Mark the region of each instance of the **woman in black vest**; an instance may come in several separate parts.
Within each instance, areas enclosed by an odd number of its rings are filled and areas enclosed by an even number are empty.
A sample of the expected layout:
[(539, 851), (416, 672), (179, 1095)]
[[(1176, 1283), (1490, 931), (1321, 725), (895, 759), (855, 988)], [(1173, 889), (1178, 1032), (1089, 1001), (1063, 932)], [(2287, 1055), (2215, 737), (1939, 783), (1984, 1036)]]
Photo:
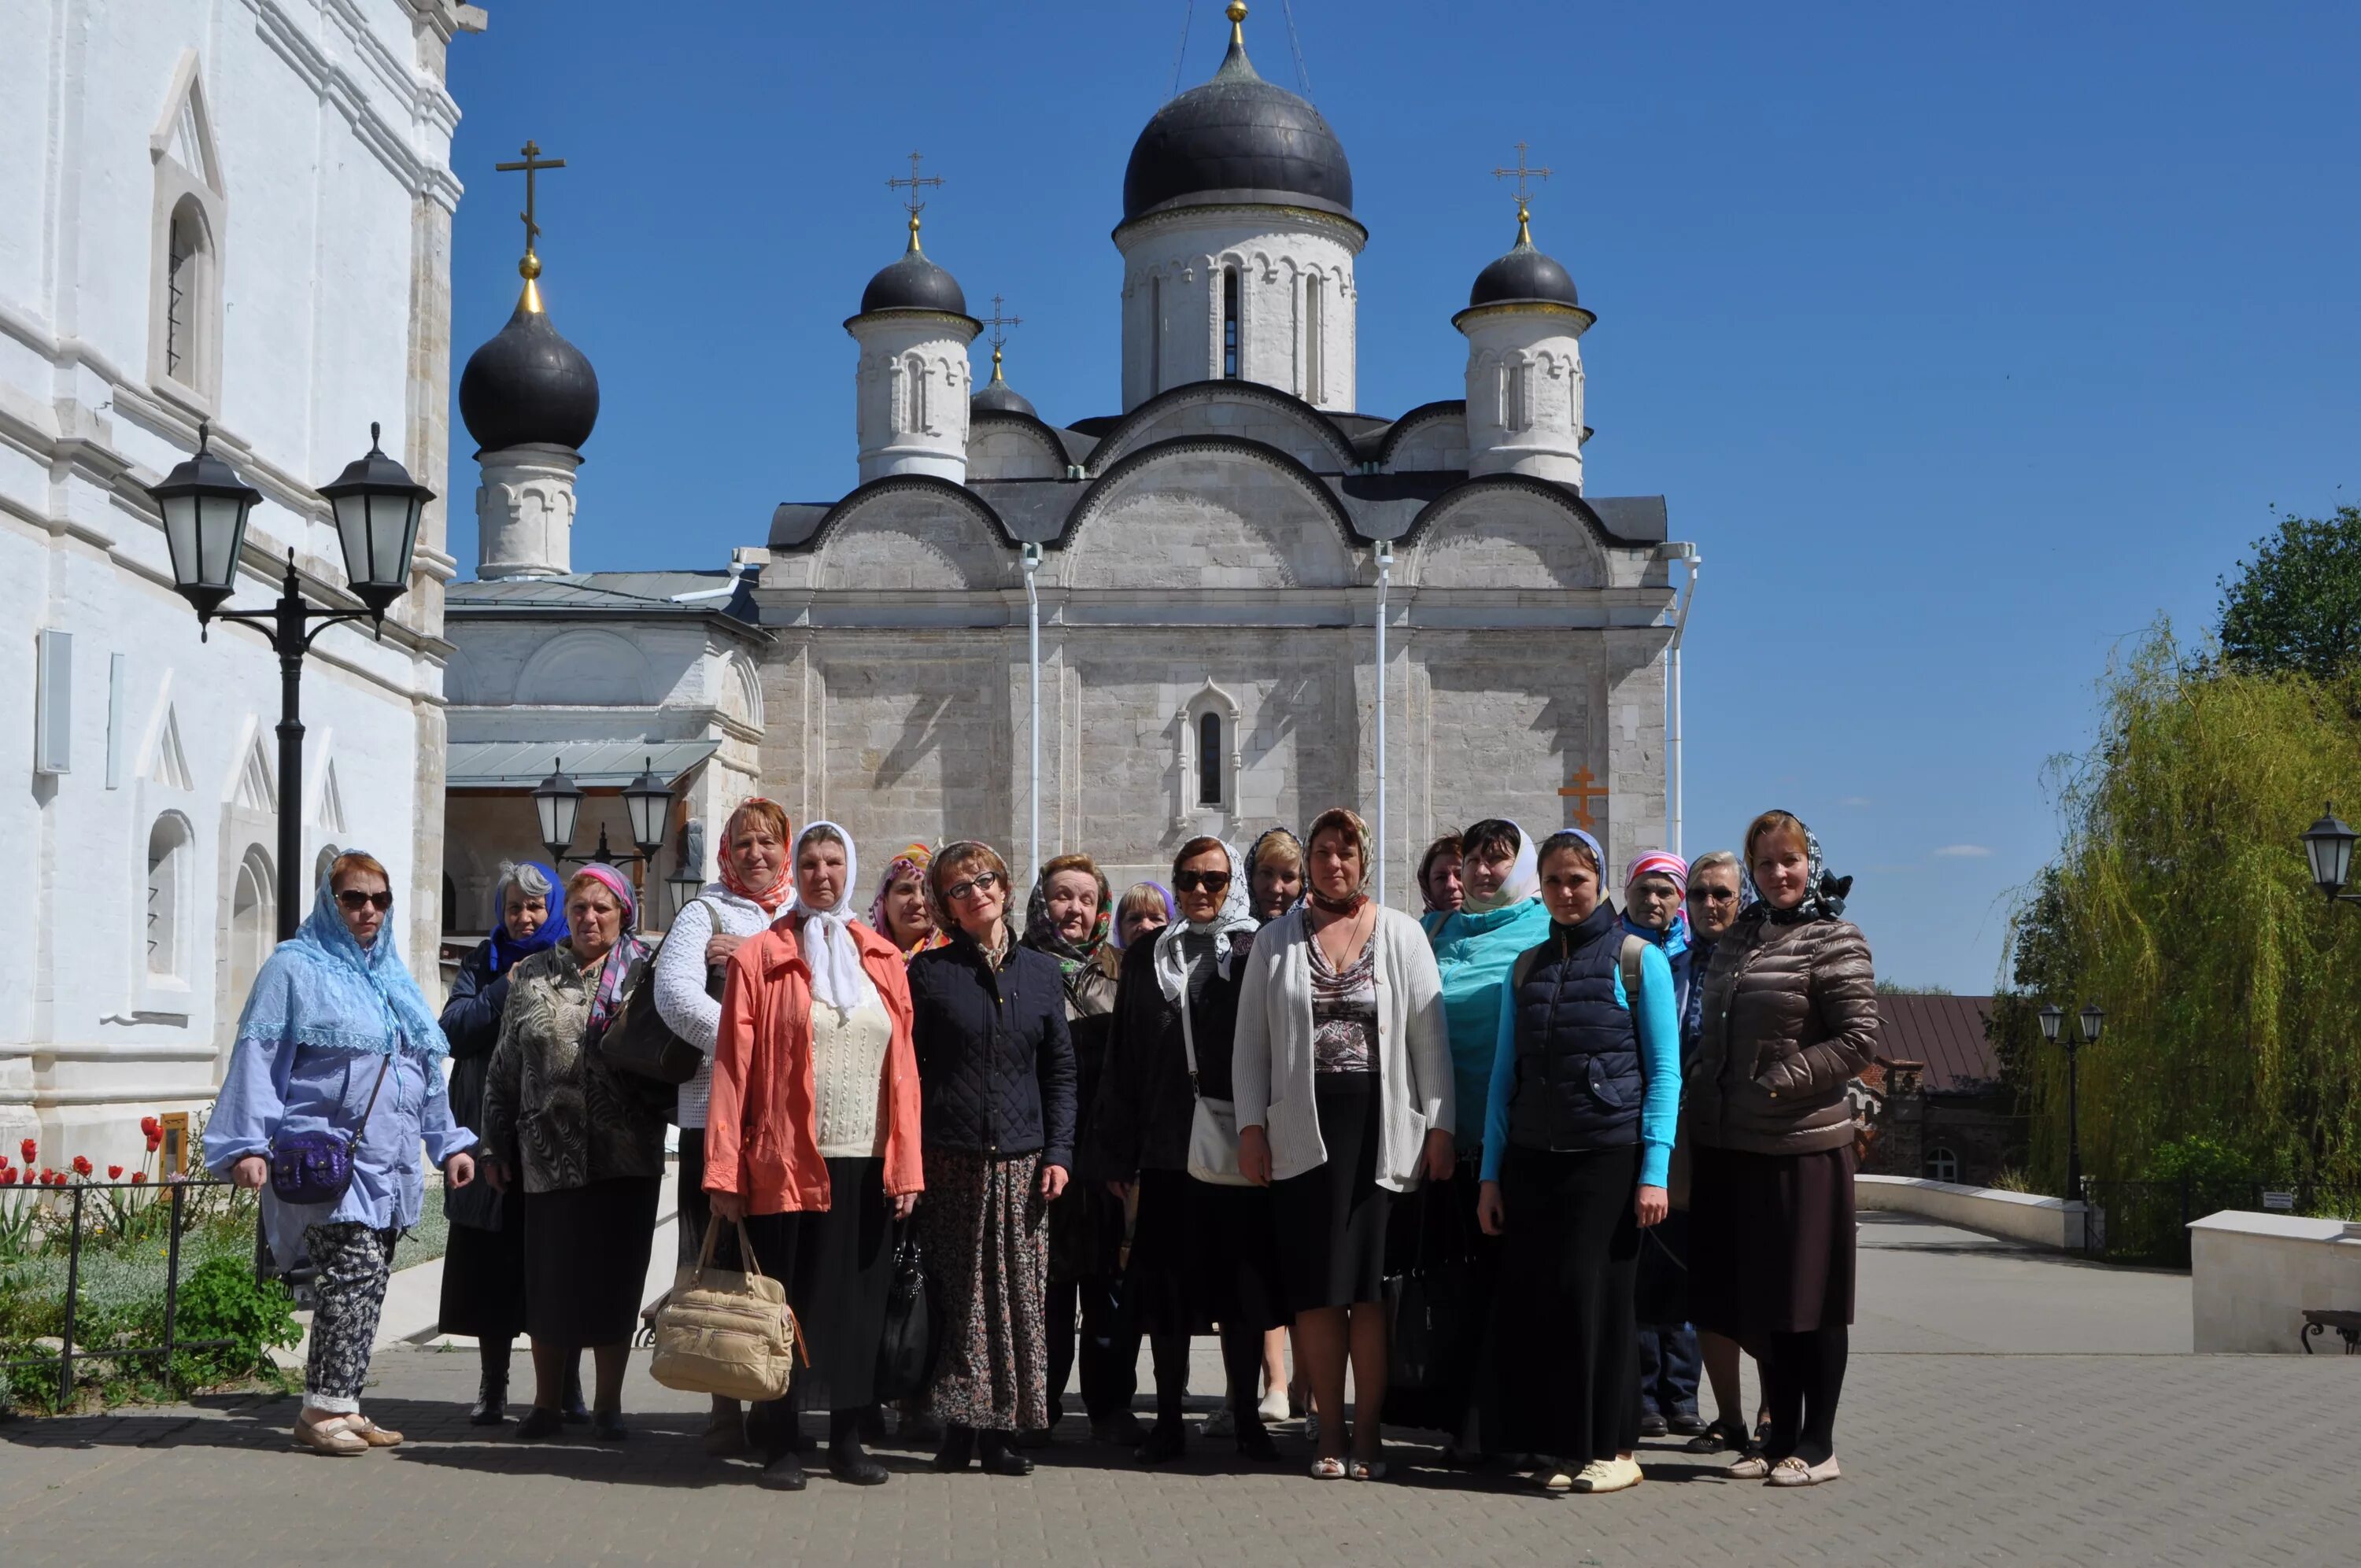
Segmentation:
[(1479, 1220), (1487, 1234), (1506, 1235), (1497, 1308), (1503, 1449), (1548, 1455), (1534, 1478), (1549, 1492), (1622, 1490), (1643, 1478), (1633, 1458), (1640, 1416), (1634, 1289), (1641, 1229), (1662, 1222), (1680, 1095), (1677, 1013), (1671, 972), (1660, 948), (1623, 933), (1613, 905), (1600, 897), (1602, 853), (1590, 835), (1573, 829), (1551, 837), (1539, 852), (1543, 898), (1553, 920), (1547, 939), (1518, 959), (1505, 981), (1484, 1141)]

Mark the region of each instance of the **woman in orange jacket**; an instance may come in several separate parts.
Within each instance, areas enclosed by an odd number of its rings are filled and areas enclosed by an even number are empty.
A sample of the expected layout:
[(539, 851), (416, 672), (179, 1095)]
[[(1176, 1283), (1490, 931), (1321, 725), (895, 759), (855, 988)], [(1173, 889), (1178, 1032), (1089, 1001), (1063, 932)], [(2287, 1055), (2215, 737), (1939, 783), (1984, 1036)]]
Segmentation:
[(830, 1411), (829, 1473), (853, 1485), (882, 1485), (889, 1475), (863, 1449), (860, 1428), (875, 1415), (875, 1372), (894, 1264), (893, 1223), (907, 1216), (923, 1187), (919, 1090), (904, 960), (895, 945), (849, 916), (858, 867), (854, 844), (836, 824), (815, 821), (796, 839), (793, 861), (796, 902), (768, 930), (741, 945), (729, 962), (713, 1069), (704, 1181), (717, 1223), (743, 1220), (758, 1265), (785, 1286), (813, 1359), (788, 1397), (759, 1410), (766, 1463), (760, 1484), (776, 1490), (804, 1489), (798, 1412), (816, 1408)]

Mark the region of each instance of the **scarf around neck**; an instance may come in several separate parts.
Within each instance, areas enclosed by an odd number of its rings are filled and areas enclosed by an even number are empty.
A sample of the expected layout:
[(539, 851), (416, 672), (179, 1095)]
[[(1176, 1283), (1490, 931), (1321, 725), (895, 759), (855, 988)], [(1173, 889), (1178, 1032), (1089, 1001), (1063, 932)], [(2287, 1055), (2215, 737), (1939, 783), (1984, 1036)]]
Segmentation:
[(858, 946), (848, 927), (851, 917), (847, 905), (858, 874), (857, 850), (850, 835), (840, 825), (822, 820), (810, 823), (796, 839), (794, 857), (799, 861), (801, 849), (822, 828), (830, 829), (841, 839), (846, 861), (842, 892), (831, 907), (820, 911), (797, 897), (795, 907), (801, 921), (800, 936), (814, 997), (840, 1012), (849, 1012), (861, 1003), (862, 973)]
[(1050, 916), (1048, 900), (1049, 872), (1038, 878), (1029, 898), (1022, 945), (1049, 954), (1058, 961), (1061, 974), (1069, 978), (1093, 963), (1111, 933), (1114, 914), (1108, 882), (1093, 864), (1098, 894), (1097, 914), (1085, 940), (1077, 944), (1063, 936)]
[[(1471, 892), (1464, 898), (1463, 910), (1474, 913), (1489, 913), (1539, 895), (1540, 886), (1536, 843), (1531, 834), (1511, 819), (1511, 826), (1516, 827), (1521, 842), (1510, 870), (1499, 891), (1489, 899), (1479, 901)], [(1598, 859), (1602, 885), (1606, 862), (1595, 839), (1578, 829), (1569, 829), (1579, 834), (1589, 845)], [(1463, 887), (1466, 874), (1463, 865)]]
[[(625, 1003), (625, 988), (633, 965), (647, 957), (649, 948), (632, 933), (636, 923), (636, 904), (627, 880), (614, 868), (594, 861), (577, 875), (588, 874), (614, 894), (620, 906), (619, 939), (604, 957), (592, 985), (592, 1003), (585, 1037), (587, 1042), (599, 1039)], [(564, 947), (579, 967), (578, 950), (570, 933)]]
[(1807, 859), (1806, 896), (1794, 909), (1777, 910), (1764, 901), (1752, 879), (1751, 865), (1741, 868), (1741, 917), (1759, 913), (1769, 924), (1782, 926), (1841, 917), (1853, 879), (1833, 877), (1826, 869), (1821, 845), (1813, 830), (1803, 825)]
[(309, 916), (295, 936), (277, 946), (258, 974), (238, 1024), (237, 1037), (265, 1044), (387, 1055), (402, 1049), (418, 1058), (435, 1058), (447, 1055), (448, 1045), (420, 989), (401, 961), (391, 910), (370, 946), (364, 949), (344, 922), (327, 877), (323, 875)]
[[(1235, 944), (1225, 938), (1238, 933), (1252, 933), (1259, 927), (1251, 912), (1246, 880), (1237, 873), (1242, 861), (1234, 848), (1224, 841), (1222, 848), (1232, 872), (1223, 905), (1214, 916), (1204, 921), (1182, 921), (1164, 928), (1151, 956), (1159, 985), (1168, 1001), (1180, 1005), (1202, 988), (1203, 981), (1191, 981), (1191, 970), (1202, 966), (1205, 944), (1211, 941), (1213, 972), (1226, 981), (1231, 973)], [(1189, 937), (1197, 938), (1197, 954), (1189, 953)]]

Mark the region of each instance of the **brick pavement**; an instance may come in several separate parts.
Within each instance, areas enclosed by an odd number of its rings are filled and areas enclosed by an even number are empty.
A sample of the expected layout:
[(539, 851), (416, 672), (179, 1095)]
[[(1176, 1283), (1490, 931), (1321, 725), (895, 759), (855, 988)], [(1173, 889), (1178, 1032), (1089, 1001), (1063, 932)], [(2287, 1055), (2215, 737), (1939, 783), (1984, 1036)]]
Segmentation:
[[(1283, 1436), (1288, 1468), (1243, 1474), (1207, 1450), (1170, 1471), (1143, 1474), (1115, 1452), (1062, 1441), (1028, 1480), (932, 1475), (918, 1455), (888, 1451), (894, 1484), (863, 1491), (816, 1476), (800, 1497), (758, 1491), (751, 1464), (707, 1461), (697, 1449), (697, 1404), (635, 1376), (627, 1400), (636, 1429), (626, 1444), (522, 1445), (463, 1423), (475, 1379), (472, 1354), (407, 1348), (380, 1352), (369, 1410), (411, 1436), (404, 1448), (331, 1463), (287, 1446), (293, 1400), (205, 1400), (192, 1408), (0, 1427), (0, 1544), (9, 1563), (283, 1563), (337, 1556), (404, 1564), (786, 1562), (1288, 1565), (1333, 1563), (2352, 1563), (2361, 1560), (2361, 1358), (1868, 1349), (1855, 1354), (1839, 1430), (1846, 1480), (1796, 1494), (1719, 1482), (1700, 1461), (1660, 1444), (1643, 1453), (1650, 1484), (1614, 1497), (1542, 1499), (1505, 1477), (1445, 1472), (1412, 1440), (1396, 1447), (1397, 1476), (1385, 1484), (1317, 1483), (1301, 1475), (1301, 1442)], [(1863, 1305), (1901, 1322), (1914, 1299), (1988, 1299), (1991, 1271), (2022, 1265), (1934, 1226), (1865, 1233)], [(2021, 1336), (1987, 1312), (1985, 1340), (2055, 1339), (2062, 1301), (2117, 1288), (2108, 1281), (2026, 1295)]]

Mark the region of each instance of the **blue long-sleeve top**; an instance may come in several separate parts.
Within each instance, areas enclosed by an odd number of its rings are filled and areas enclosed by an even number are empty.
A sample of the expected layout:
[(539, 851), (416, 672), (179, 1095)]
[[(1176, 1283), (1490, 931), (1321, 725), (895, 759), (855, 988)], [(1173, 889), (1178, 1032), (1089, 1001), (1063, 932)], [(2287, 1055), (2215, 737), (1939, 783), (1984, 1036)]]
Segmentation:
[[(1641, 997), (1636, 1017), (1643, 1085), (1640, 1124), (1642, 1148), (1639, 1185), (1662, 1187), (1667, 1184), (1670, 1158), (1677, 1131), (1681, 1089), (1678, 1015), (1672, 969), (1662, 949), (1652, 943), (1642, 951)], [(1499, 1018), (1487, 1104), (1481, 1180), (1497, 1181), (1509, 1140), (1510, 1103), (1516, 1079), (1516, 1009), (1510, 991), (1514, 970), (1500, 981), (1497, 1004)], [(1613, 979), (1615, 1003), (1632, 1012), (1619, 962)]]

